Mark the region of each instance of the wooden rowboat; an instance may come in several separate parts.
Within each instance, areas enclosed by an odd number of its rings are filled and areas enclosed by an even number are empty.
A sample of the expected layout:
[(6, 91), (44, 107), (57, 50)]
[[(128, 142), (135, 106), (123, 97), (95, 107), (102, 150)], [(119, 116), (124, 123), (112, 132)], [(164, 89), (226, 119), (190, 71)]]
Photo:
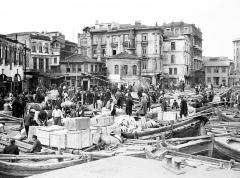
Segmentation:
[(238, 142), (233, 141), (229, 142), (229, 139), (232, 137), (216, 137), (214, 141), (214, 150), (215, 152), (218, 156), (219, 157), (226, 159), (233, 159), (239, 162), (240, 162), (240, 143)]
[(234, 113), (226, 112), (225, 112), (218, 110), (217, 112), (219, 120), (230, 122), (240, 122), (240, 117), (236, 117)]
[[(8, 176), (21, 177), (25, 177), (50, 171), (67, 167), (79, 164), (86, 162), (86, 159), (85, 159), (75, 156), (52, 155), (51, 156), (41, 155), (43, 156), (37, 155), (38, 156), (30, 155), (24, 156), (26, 155), (12, 156), (8, 156), (2, 157), (5, 155), (1, 155), (3, 156), (0, 156), (0, 178), (1, 176), (5, 177)], [(63, 158), (67, 159), (60, 162), (56, 161), (58, 160), (53, 161), (52, 159), (65, 159)], [(7, 160), (18, 160), (18, 162), (10, 162)], [(46, 162), (46, 159), (51, 159), (52, 161), (50, 162)], [(41, 160), (43, 161), (38, 161), (36, 162), (36, 160)], [(35, 161), (29, 161), (31, 160), (35, 160)], [(20, 162), (20, 161), (24, 161), (25, 162)]]
[(196, 136), (200, 134), (200, 129), (202, 124), (203, 127), (205, 121), (207, 120), (206, 117), (202, 116), (198, 116), (200, 117), (197, 117), (189, 119), (170, 125), (158, 128), (152, 128), (137, 132), (132, 133), (122, 132), (122, 136), (125, 138), (133, 139), (136, 138), (147, 139), (156, 137), (161, 135), (164, 133), (166, 137), (166, 138), (177, 137), (185, 137)]

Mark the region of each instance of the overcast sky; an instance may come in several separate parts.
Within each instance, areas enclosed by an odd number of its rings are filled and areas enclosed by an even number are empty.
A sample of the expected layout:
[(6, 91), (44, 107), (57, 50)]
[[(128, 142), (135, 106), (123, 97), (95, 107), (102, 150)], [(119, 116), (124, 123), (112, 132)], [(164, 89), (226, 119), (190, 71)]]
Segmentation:
[(77, 42), (77, 33), (81, 32), (84, 26), (94, 25), (95, 21), (104, 22), (134, 23), (136, 20), (140, 20), (143, 24), (150, 25), (155, 25), (156, 21), (160, 25), (165, 22), (179, 21), (181, 20), (187, 23), (193, 23), (203, 31), (203, 55), (208, 56), (226, 56), (233, 59), (233, 48), (232, 39), (240, 37), (240, 0), (64, 0), (1, 0), (0, 21), (0, 33), (4, 34), (16, 32), (31, 31), (59, 31), (65, 34), (67, 39), (73, 41)]

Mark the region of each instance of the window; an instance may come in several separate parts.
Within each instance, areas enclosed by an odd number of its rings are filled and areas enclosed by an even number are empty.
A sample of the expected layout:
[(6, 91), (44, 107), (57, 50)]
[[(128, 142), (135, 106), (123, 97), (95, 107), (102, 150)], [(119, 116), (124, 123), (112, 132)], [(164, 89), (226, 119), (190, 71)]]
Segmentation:
[(39, 53), (42, 53), (42, 45), (43, 44), (39, 43)]
[(81, 65), (82, 64), (78, 64), (78, 72), (82, 72)]
[(171, 63), (174, 64), (175, 62), (175, 55), (171, 55)]
[(54, 58), (54, 64), (57, 64), (57, 58)]
[(175, 42), (171, 42), (171, 50), (175, 50)]
[(95, 34), (93, 37), (93, 44), (97, 44), (98, 42), (97, 36)]
[(67, 67), (66, 70), (67, 73), (70, 73), (70, 67)]
[(169, 68), (169, 75), (172, 75), (172, 68)]
[(93, 55), (96, 55), (97, 53), (97, 49), (93, 49)]
[(129, 66), (125, 65), (123, 67), (123, 75), (127, 75), (128, 73), (128, 67)]
[(23, 63), (23, 53), (21, 52), (19, 52), (19, 65), (22, 65)]
[(166, 28), (165, 31), (167, 32), (171, 32), (171, 28)]
[(76, 65), (74, 64), (72, 64), (72, 73), (75, 73), (76, 71)]
[(92, 73), (94, 69), (92, 68), (95, 66), (91, 65), (91, 71)]
[(124, 34), (123, 37), (123, 41), (125, 42), (129, 41), (129, 35), (128, 34)]
[(147, 55), (147, 47), (142, 47), (142, 55), (145, 56)]
[(46, 71), (50, 70), (49, 69), (49, 58), (44, 59), (46, 60)]
[(226, 71), (226, 67), (222, 67), (222, 73), (225, 73)]
[(222, 77), (222, 84), (225, 85), (226, 85), (226, 77)]
[(36, 43), (33, 43), (32, 46), (32, 52), (36, 52)]
[(184, 27), (184, 33), (188, 33), (188, 27)]
[(37, 58), (35, 57), (33, 57), (33, 69), (35, 69), (36, 71), (37, 67)]
[(148, 39), (148, 35), (149, 34), (145, 33), (143, 34), (142, 35), (142, 41), (147, 41)]
[(39, 70), (42, 70), (43, 72), (44, 66), (44, 59), (43, 58), (39, 58)]
[(219, 67), (214, 67), (214, 73), (219, 73)]
[(179, 28), (175, 28), (174, 31), (175, 29), (175, 34), (179, 34), (180, 30)]
[(207, 77), (207, 83), (211, 83), (211, 77)]
[(112, 37), (112, 43), (117, 43), (117, 37), (118, 36), (114, 35)]
[(116, 49), (113, 49), (112, 51), (113, 55), (116, 55)]
[(119, 67), (120, 66), (116, 65), (114, 67), (114, 74), (119, 74)]
[(88, 71), (88, 64), (84, 64), (84, 72), (87, 73)]
[(26, 55), (26, 67), (29, 67), (29, 55)]
[(106, 36), (104, 34), (101, 39), (101, 44), (106, 44)]
[(106, 50), (104, 49), (102, 49), (102, 56), (104, 57), (106, 54)]
[(17, 52), (15, 48), (14, 55), (14, 65), (17, 65)]
[(142, 69), (147, 69), (147, 61), (145, 60), (143, 61), (142, 62)]
[(174, 75), (177, 75), (177, 68), (174, 68)]
[(133, 75), (137, 75), (137, 66), (135, 65), (133, 65)]
[(45, 43), (45, 53), (49, 53), (49, 48), (48, 43)]
[(207, 73), (211, 73), (211, 67), (207, 67)]

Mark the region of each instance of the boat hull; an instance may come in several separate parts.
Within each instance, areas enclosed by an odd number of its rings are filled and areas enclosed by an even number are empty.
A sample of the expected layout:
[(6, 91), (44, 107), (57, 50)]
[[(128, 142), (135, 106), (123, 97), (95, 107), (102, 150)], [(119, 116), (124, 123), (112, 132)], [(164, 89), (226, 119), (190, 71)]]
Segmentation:
[(80, 159), (78, 160), (72, 160), (55, 163), (46, 164), (35, 164), (17, 163), (12, 163), (8, 162), (0, 161), (0, 175), (5, 177), (25, 177), (33, 175), (40, 174), (46, 172), (63, 168), (79, 164), (86, 162), (85, 161)]
[(234, 116), (232, 115), (228, 115), (225, 113), (219, 110), (217, 111), (219, 112), (217, 112), (219, 120), (230, 122), (240, 122), (240, 118), (234, 118)]
[(125, 138), (133, 139), (135, 138), (139, 138), (146, 139), (154, 137), (159, 136), (164, 133), (165, 137), (170, 138), (180, 138), (185, 137), (198, 136), (200, 133), (200, 129), (202, 125), (201, 123), (202, 123), (201, 119), (193, 118), (175, 124), (166, 126), (164, 127), (156, 128), (140, 132), (134, 133), (129, 133), (123, 132), (122, 135)]
[(215, 138), (214, 145), (214, 151), (218, 156), (218, 157), (230, 160), (230, 159), (234, 159), (236, 161), (240, 162), (240, 143), (233, 143), (229, 144), (226, 142), (227, 138)]

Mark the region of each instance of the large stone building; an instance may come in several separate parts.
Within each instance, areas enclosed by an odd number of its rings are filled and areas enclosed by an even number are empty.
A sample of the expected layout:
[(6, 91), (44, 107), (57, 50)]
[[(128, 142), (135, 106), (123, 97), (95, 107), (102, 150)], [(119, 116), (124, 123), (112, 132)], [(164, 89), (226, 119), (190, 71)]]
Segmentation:
[[(83, 34), (78, 35), (79, 48), (79, 52), (83, 55), (87, 55), (88, 57), (97, 59), (98, 61), (102, 61), (106, 62), (108, 72), (108, 76), (113, 74), (111, 72), (115, 70), (115, 65), (117, 64), (112, 65), (113, 60), (115, 60), (119, 57), (118, 54), (124, 53), (125, 58), (119, 58), (119, 71), (123, 68), (125, 62), (129, 61), (139, 63), (137, 66), (139, 71), (139, 75), (142, 79), (142, 77), (149, 78), (153, 84), (157, 84), (156, 75), (162, 72), (162, 50), (163, 32), (160, 26), (149, 26), (143, 25), (138, 21), (133, 25), (129, 24), (107, 23), (100, 23), (96, 22), (95, 26), (91, 27), (87, 27), (83, 29)], [(133, 80), (120, 80), (121, 78), (117, 82), (127, 83), (131, 82)], [(116, 82), (116, 81), (111, 78), (112, 82)]]
[(218, 87), (220, 85), (229, 86), (231, 82), (230, 81), (230, 76), (233, 72), (234, 69), (234, 65), (232, 61), (226, 57), (204, 57), (205, 80), (205, 84), (209, 85), (212, 84), (213, 84), (214, 87)]
[(194, 77), (198, 77), (194, 73), (202, 68), (202, 31), (193, 24), (189, 24), (182, 22), (171, 22), (173, 23), (163, 24), (162, 27), (164, 30), (164, 40), (163, 44), (164, 48), (164, 72), (167, 72), (169, 75), (169, 77), (173, 83), (179, 83), (181, 80), (188, 84), (192, 83), (195, 81)]
[(21, 43), (16, 40), (13, 40), (8, 38), (4, 35), (0, 35), (0, 95), (6, 95), (7, 92), (9, 92), (13, 91), (18, 93), (22, 91), (24, 84), (24, 70), (25, 62), (29, 57), (29, 49), (26, 48), (24, 44)]
[(61, 72), (64, 76), (64, 80), (67, 84), (68, 86), (75, 87), (80, 87), (84, 90), (88, 90), (93, 87), (97, 86), (102, 85), (106, 82), (106, 76), (105, 65), (103, 62), (95, 60), (95, 59), (88, 58), (87, 56), (83, 56), (79, 54), (74, 54), (62, 60), (61, 61)]
[(61, 75), (60, 66), (61, 55), (63, 59), (64, 58), (73, 54), (73, 52), (77, 52), (77, 44), (75, 44), (75, 50), (68, 51), (68, 42), (72, 47), (72, 43), (65, 40), (65, 36), (59, 32), (41, 32), (43, 33), (35, 32), (25, 32), (21, 33), (15, 33), (7, 35), (9, 38), (17, 40), (22, 43), (26, 44), (27, 47), (31, 49), (31, 55), (29, 59), (26, 63), (26, 70), (25, 72), (27, 80), (27, 88), (34, 90), (39, 86), (50, 87), (52, 83), (61, 84), (58, 82), (60, 78), (64, 78), (64, 75)]

